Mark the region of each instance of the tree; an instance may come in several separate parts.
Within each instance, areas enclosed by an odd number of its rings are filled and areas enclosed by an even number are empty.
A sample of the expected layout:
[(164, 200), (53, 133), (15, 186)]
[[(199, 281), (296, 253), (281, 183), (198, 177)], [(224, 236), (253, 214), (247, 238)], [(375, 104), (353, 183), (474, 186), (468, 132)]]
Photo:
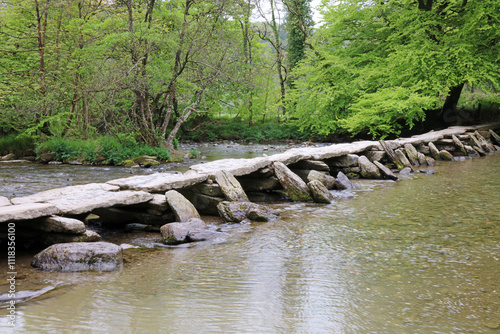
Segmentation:
[(314, 24), (312, 18), (312, 14), (310, 6), (310, 0), (285, 0), (284, 4), (286, 8), (286, 25), (285, 23), (287, 34), (287, 55), (289, 70), (293, 70), (297, 63), (305, 57), (306, 44), (306, 40), (311, 34), (311, 30)]
[(287, 67), (285, 65), (285, 61), (286, 53), (285, 55), (286, 46), (281, 36), (282, 28), (282, 19), (283, 9), (279, 6), (280, 4), (275, 0), (270, 0), (269, 5), (270, 5), (270, 9), (269, 13), (266, 12), (260, 0), (256, 0), (256, 6), (260, 15), (265, 21), (264, 25), (255, 26), (258, 30), (259, 35), (262, 40), (268, 42), (274, 51), (275, 55), (276, 70), (278, 75), (281, 95), (278, 105), (283, 115), (287, 112), (284, 104), (286, 93)]
[(325, 24), (318, 29), (314, 38), (314, 52), (308, 52), (308, 58), (295, 72), (299, 78), (289, 100), (294, 103), (296, 116), (301, 127), (315, 129), (320, 133), (337, 132), (368, 133), (375, 137), (399, 133), (405, 127), (411, 128), (417, 122), (455, 108), (463, 85), (487, 85), (498, 92), (500, 75), (498, 54), (500, 31), (498, 27), (500, 5), (499, 1), (433, 0), (408, 1), (398, 0), (376, 2), (347, 0), (333, 3), (324, 1), (322, 7)]

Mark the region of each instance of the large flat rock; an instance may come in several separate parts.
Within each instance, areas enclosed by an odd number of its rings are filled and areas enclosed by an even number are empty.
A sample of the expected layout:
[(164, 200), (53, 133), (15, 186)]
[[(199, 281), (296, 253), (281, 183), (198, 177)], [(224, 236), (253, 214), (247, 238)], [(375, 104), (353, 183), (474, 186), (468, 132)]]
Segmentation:
[(47, 203), (56, 206), (59, 214), (71, 214), (76, 215), (90, 212), (95, 209), (117, 206), (124, 206), (137, 204), (146, 202), (154, 198), (151, 194), (141, 191), (117, 191), (119, 187), (107, 184), (88, 184), (54, 189), (23, 197), (14, 198), (10, 201), (14, 204), (39, 203)]
[(225, 159), (213, 161), (207, 163), (195, 165), (191, 166), (190, 169), (199, 173), (210, 175), (215, 175), (216, 171), (225, 170), (235, 176), (247, 175), (256, 171), (262, 168), (269, 166), (271, 162), (268, 157), (257, 157), (259, 158), (247, 159)]
[(138, 190), (153, 193), (159, 193), (174, 189), (178, 189), (194, 185), (206, 181), (209, 175), (199, 174), (198, 173), (186, 174), (156, 173), (158, 174), (134, 176), (131, 177), (113, 180), (107, 182), (108, 185), (118, 186), (121, 190)]
[(54, 205), (50, 204), (38, 203), (28, 203), (24, 204), (0, 207), (0, 222), (13, 221), (29, 220), (52, 215), (59, 213), (59, 209)]

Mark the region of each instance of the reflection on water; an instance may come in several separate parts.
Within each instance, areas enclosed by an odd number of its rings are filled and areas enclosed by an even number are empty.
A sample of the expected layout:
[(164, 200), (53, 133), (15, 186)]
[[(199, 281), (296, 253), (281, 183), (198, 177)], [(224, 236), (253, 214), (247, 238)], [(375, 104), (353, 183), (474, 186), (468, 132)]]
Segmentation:
[[(192, 247), (160, 249), (148, 252), (132, 251), (122, 272), (98, 275), (101, 279), (96, 284), (87, 280), (52, 297), (19, 305), (17, 331), (21, 333), (45, 331), (55, 333), (347, 333), (495, 333), (500, 326), (500, 154), (455, 164), (442, 162), (434, 175), (416, 174), (411, 179), (398, 182), (359, 182), (355, 199), (339, 200), (331, 205), (303, 204), (281, 204), (273, 206), (282, 212), (282, 218), (278, 222), (238, 225), (227, 229), (231, 235), (223, 242)], [(66, 274), (57, 278), (62, 281), (72, 274)]]

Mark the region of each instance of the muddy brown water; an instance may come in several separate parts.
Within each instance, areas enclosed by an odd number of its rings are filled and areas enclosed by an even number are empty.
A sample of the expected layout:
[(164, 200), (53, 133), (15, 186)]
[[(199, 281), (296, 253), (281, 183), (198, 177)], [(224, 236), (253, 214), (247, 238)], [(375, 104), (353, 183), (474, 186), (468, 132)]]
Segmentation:
[[(331, 205), (304, 203), (281, 203), (271, 205), (281, 212), (281, 219), (272, 223), (250, 223), (216, 226), (228, 235), (213, 242), (163, 248), (127, 250), (123, 270), (111, 273), (45, 273), (29, 268), (29, 253), (18, 259), (21, 273), (20, 288), (53, 285), (59, 288), (36, 299), (17, 305), (16, 326), (10, 329), (5, 316), (8, 310), (0, 310), (2, 332), (99, 333), (497, 333), (500, 329), (500, 153), (462, 162), (440, 162), (435, 175), (415, 174), (398, 182), (378, 181), (357, 181), (353, 199), (339, 199)], [(107, 236), (110, 241), (142, 244), (155, 243), (156, 233), (117, 233)]]

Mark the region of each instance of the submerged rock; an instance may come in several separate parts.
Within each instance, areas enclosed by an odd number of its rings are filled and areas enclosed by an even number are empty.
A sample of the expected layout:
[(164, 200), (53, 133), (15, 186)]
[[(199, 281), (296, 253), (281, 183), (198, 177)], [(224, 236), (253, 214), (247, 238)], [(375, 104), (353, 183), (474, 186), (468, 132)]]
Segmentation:
[(445, 150), (441, 150), (439, 153), (439, 155), (442, 160), (449, 161), (453, 161), (453, 155), (447, 151)]
[(193, 218), (188, 221), (184, 222), (176, 222), (163, 225), (160, 230), (162, 237), (162, 242), (169, 244), (177, 244), (181, 243), (190, 242), (188, 235), (195, 232), (201, 232), (205, 230), (207, 226), (201, 219)]
[(123, 262), (122, 248), (120, 246), (106, 242), (101, 242), (89, 243), (83, 242), (81, 243), (74, 243), (56, 244), (47, 248), (36, 255), (31, 263), (33, 267), (43, 270), (52, 271), (70, 272), (93, 271), (113, 271), (119, 269)]
[(222, 219), (226, 222), (233, 222), (238, 223), (246, 219), (263, 222), (275, 220), (280, 215), (277, 211), (262, 205), (257, 204), (249, 202), (231, 202), (225, 201), (218, 204), (217, 208)]

